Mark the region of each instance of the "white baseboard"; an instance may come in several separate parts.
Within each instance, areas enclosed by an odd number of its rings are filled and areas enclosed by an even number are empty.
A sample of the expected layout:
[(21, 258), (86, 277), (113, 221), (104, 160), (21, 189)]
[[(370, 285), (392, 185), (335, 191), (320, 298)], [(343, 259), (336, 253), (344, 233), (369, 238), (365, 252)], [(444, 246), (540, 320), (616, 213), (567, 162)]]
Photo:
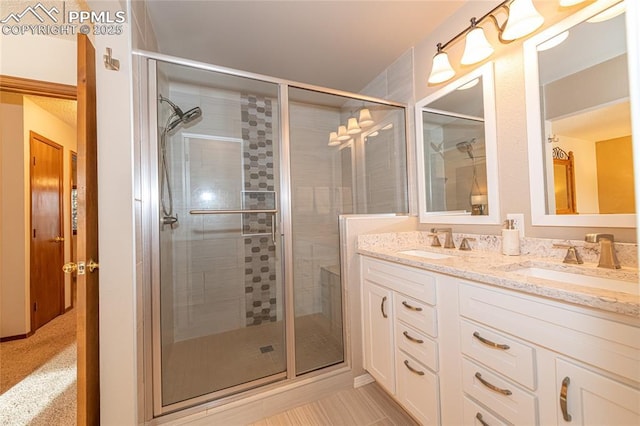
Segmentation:
[(370, 374), (366, 373), (365, 374), (358, 376), (354, 378), (354, 388), (358, 388), (370, 383), (374, 382), (375, 380)]

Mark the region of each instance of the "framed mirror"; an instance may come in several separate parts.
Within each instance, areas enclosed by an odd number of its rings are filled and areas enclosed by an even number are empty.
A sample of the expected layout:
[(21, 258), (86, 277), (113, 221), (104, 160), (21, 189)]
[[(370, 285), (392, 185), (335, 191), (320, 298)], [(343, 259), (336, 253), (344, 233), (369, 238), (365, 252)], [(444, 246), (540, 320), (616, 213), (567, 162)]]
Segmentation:
[(494, 82), (492, 62), (486, 64), (420, 101), (416, 105), (416, 122), (420, 223), (467, 224), (500, 224), (498, 185)]
[[(632, 148), (632, 139), (624, 0), (601, 0), (582, 9), (570, 17), (526, 41), (523, 45), (524, 52), (532, 221), (533, 225), (566, 226), (635, 227), (635, 196)], [(558, 152), (571, 153), (571, 176), (564, 158), (558, 158)]]

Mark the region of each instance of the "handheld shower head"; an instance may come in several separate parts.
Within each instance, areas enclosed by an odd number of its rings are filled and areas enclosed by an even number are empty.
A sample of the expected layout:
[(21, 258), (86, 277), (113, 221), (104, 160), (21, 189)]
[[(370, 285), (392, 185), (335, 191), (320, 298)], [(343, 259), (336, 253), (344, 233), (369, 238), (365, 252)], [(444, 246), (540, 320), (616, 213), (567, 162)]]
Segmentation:
[(200, 107), (195, 107), (185, 112), (184, 112), (175, 104), (167, 98), (160, 95), (159, 98), (160, 102), (165, 102), (170, 105), (173, 111), (174, 119), (170, 121), (165, 130), (168, 132), (180, 125), (185, 125), (201, 117), (202, 112)]
[(470, 159), (474, 160), (473, 149), (473, 145), (471, 144), (475, 143), (476, 139), (477, 138), (472, 138), (471, 140), (467, 141), (457, 142), (456, 147), (460, 152), (467, 153)]

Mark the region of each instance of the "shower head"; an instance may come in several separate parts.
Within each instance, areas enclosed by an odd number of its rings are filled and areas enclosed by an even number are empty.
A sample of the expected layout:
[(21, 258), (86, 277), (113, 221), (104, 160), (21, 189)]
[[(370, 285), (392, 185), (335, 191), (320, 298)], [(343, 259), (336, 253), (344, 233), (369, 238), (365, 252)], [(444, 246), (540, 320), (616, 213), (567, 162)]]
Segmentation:
[(477, 138), (472, 138), (471, 140), (467, 141), (457, 142), (456, 147), (460, 152), (467, 153), (470, 159), (474, 159), (473, 150), (473, 145), (471, 144), (475, 143), (476, 139)]
[(202, 112), (200, 107), (195, 107), (191, 109), (184, 112), (175, 104), (170, 100), (160, 95), (159, 99), (161, 102), (165, 102), (169, 104), (173, 111), (174, 119), (170, 121), (165, 130), (168, 132), (180, 125), (185, 125), (201, 117)]

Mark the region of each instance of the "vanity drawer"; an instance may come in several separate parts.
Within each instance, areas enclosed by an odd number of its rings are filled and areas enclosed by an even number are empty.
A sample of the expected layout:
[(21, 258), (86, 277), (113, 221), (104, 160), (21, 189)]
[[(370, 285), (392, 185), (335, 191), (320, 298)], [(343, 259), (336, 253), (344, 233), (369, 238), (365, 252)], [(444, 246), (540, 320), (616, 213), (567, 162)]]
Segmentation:
[(398, 293), (397, 292), (394, 296), (394, 311), (396, 315), (396, 319), (398, 319), (433, 337), (437, 337), (437, 317), (435, 308), (417, 300)]
[[(396, 347), (410, 355), (420, 362), (434, 371), (438, 371), (438, 354), (437, 343), (429, 338), (426, 334), (420, 332), (400, 322), (396, 322), (395, 331)], [(396, 356), (402, 356), (400, 354)]]
[(535, 349), (512, 338), (464, 320), (460, 320), (461, 336), (461, 348), (463, 353), (487, 366), (492, 368), (501, 374), (523, 385), (532, 390), (536, 390), (535, 359)]
[(497, 375), (487, 368), (481, 366), (463, 357), (463, 391), (488, 407), (511, 423), (519, 425), (537, 425), (537, 398), (513, 383)]
[(489, 288), (460, 281), (458, 288), (459, 296), (459, 311), (461, 316), (513, 336), (517, 336), (518, 340), (532, 342), (539, 346), (579, 359), (583, 362), (624, 377), (634, 377), (636, 381), (640, 370), (640, 322), (634, 319), (592, 309), (586, 309), (522, 294), (512, 291)]
[(496, 415), (470, 398), (466, 396), (463, 399), (463, 426), (510, 426)]
[(400, 403), (423, 425), (439, 425), (439, 390), (438, 377), (427, 368), (415, 359), (401, 351), (397, 351), (396, 362), (396, 381), (397, 397)]
[(434, 306), (436, 302), (435, 276), (425, 271), (410, 267), (395, 264), (365, 257), (363, 257), (362, 269), (363, 279), (373, 282), (410, 296), (421, 301)]

